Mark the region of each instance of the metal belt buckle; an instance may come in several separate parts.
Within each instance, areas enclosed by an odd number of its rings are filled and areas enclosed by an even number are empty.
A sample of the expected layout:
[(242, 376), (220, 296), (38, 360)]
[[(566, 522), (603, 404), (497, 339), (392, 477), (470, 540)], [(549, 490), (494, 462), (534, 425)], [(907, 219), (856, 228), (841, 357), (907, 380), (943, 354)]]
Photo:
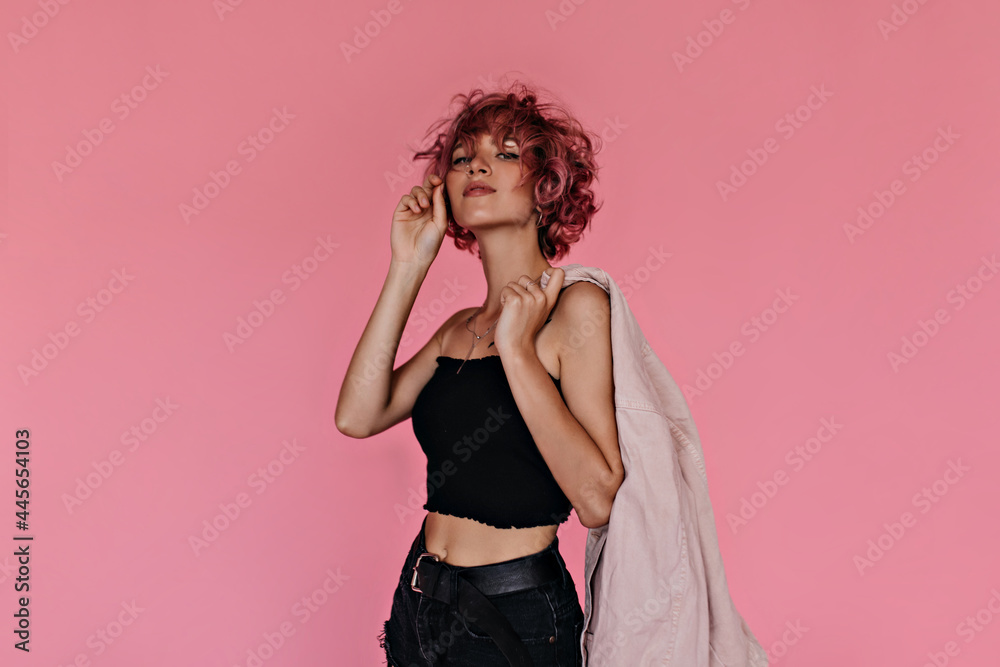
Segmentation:
[(427, 556), (431, 557), (435, 561), (440, 561), (439, 557), (435, 554), (428, 552), (423, 552), (418, 557), (416, 562), (413, 567), (413, 572), (411, 580), (411, 589), (416, 592), (423, 593), (423, 592), (417, 585), (417, 567), (419, 566), (421, 558)]

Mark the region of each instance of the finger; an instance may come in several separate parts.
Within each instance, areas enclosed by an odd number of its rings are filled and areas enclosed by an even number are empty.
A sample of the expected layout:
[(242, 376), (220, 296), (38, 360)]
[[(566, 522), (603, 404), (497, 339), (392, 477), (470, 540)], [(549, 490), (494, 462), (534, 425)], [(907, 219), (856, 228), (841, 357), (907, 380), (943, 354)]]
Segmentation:
[(415, 198), (411, 195), (407, 194), (402, 197), (402, 201), (405, 202), (406, 207), (410, 208), (414, 213), (420, 213), (421, 209), (418, 203)]
[(423, 190), (427, 197), (433, 200), (434, 192), (439, 186), (443, 188), (444, 181), (439, 175), (431, 173), (426, 177), (423, 187)]
[(518, 297), (525, 297), (530, 296), (526, 289), (517, 282), (512, 281), (508, 283), (507, 287), (504, 289), (509, 289)]
[(544, 306), (549, 306), (549, 294), (548, 290), (542, 289), (539, 282), (535, 281), (531, 281), (526, 285), (525, 290), (529, 297), (533, 298), (535, 303), (541, 304)]
[(419, 186), (414, 186), (411, 191), (413, 197), (417, 200), (421, 207), (427, 207), (430, 203), (428, 198), (428, 194), (423, 187)]
[(414, 195), (421, 207), (426, 208), (431, 205), (430, 198), (432, 193), (430, 188), (426, 189), (417, 185), (414, 189)]
[(447, 224), (445, 196), (445, 187), (443, 182), (433, 188), (432, 197), (434, 203), (433, 214), (435, 222), (437, 222), (439, 227), (445, 227)]
[(558, 294), (562, 287), (565, 277), (565, 272), (562, 268), (554, 267), (551, 269), (547, 269), (544, 273), (548, 274), (548, 280), (546, 286), (543, 291), (547, 296), (552, 295), (553, 299), (557, 298)]
[(431, 173), (426, 178), (424, 182), (424, 188), (429, 191), (444, 181), (437, 174)]

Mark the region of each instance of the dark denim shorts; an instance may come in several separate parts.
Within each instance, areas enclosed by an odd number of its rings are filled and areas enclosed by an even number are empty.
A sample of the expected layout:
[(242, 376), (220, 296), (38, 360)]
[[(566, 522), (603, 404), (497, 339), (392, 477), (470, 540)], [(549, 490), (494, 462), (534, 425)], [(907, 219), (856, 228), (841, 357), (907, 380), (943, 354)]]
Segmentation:
[[(409, 550), (393, 597), (390, 615), (379, 638), (390, 667), (460, 666), (465, 667), (509, 667), (509, 663), (491, 637), (469, 620), (464, 618), (456, 607), (411, 590), (412, 569), (418, 557), (425, 549), (423, 524)], [(527, 648), (536, 667), (579, 667), (583, 664), (580, 643), (584, 616), (574, 582), (558, 550), (558, 536), (541, 552), (552, 551), (557, 555), (564, 578), (537, 587), (511, 593), (487, 597), (508, 620)], [(533, 554), (513, 560), (530, 559)], [(474, 569), (452, 566), (457, 570)]]

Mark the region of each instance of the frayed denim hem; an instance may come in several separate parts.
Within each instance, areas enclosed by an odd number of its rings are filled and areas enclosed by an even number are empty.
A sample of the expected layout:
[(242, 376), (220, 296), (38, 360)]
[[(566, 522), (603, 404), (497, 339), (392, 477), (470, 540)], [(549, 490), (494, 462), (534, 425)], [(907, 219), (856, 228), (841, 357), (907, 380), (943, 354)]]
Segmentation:
[(387, 619), (383, 625), (383, 630), (377, 637), (380, 648), (384, 649), (386, 660), (386, 665), (389, 667), (394, 667), (390, 653), (386, 636), (389, 622)]

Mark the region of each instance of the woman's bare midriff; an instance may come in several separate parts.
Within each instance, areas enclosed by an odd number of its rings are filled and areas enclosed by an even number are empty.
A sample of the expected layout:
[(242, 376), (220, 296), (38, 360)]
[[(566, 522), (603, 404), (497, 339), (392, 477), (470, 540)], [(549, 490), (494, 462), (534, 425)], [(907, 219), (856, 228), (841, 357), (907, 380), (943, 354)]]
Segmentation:
[(470, 519), (432, 512), (427, 513), (424, 540), (427, 551), (438, 555), (441, 561), (452, 565), (464, 567), (483, 565), (514, 559), (536, 553), (546, 548), (557, 535), (558, 524), (525, 528), (498, 528)]
[[(428, 552), (436, 554), (444, 562), (456, 566), (467, 567), (490, 564), (527, 556), (545, 549), (557, 535), (558, 524), (524, 528), (498, 528), (475, 520), (430, 511), (427, 515), (424, 531), (425, 545)], [(558, 327), (559, 319), (555, 316), (559, 298), (550, 313), (553, 317), (552, 326), (543, 326), (536, 336), (535, 342), (538, 358), (548, 373), (554, 377), (559, 377), (560, 373), (557, 349), (560, 333)], [(443, 333), (442, 354), (463, 359), (469, 350), (464, 338), (469, 336), (464, 317), (472, 316), (477, 309), (469, 308), (452, 328)], [(491, 334), (480, 342), (472, 359), (497, 353), (488, 345), (494, 338)], [(480, 345), (487, 347), (482, 353)]]

